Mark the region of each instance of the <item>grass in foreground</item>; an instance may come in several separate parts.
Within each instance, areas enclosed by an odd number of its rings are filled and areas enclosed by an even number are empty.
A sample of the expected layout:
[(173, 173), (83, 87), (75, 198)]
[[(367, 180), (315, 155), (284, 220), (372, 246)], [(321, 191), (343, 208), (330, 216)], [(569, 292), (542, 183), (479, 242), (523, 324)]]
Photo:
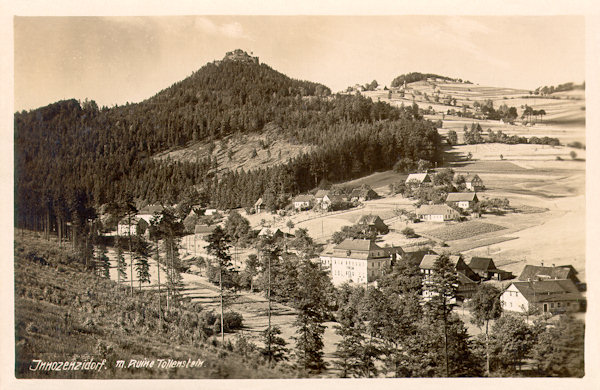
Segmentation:
[[(259, 378), (281, 378), (293, 375), (287, 367), (268, 368), (256, 350), (239, 338), (233, 345), (219, 346), (212, 334), (214, 329), (207, 329), (207, 313), (197, 304), (184, 303), (166, 313), (161, 328), (159, 318), (156, 292), (136, 292), (132, 298), (127, 290), (117, 290), (114, 282), (96, 277), (84, 270), (83, 265), (71, 254), (53, 244), (28, 235), (15, 239), (15, 373), (18, 378)], [(31, 371), (32, 362), (37, 359), (52, 362), (106, 360), (106, 367), (98, 371)], [(178, 361), (191, 359), (204, 361), (202, 367), (161, 369), (157, 368), (115, 368), (116, 360), (125, 360), (127, 366), (130, 359), (143, 360), (172, 359)]]

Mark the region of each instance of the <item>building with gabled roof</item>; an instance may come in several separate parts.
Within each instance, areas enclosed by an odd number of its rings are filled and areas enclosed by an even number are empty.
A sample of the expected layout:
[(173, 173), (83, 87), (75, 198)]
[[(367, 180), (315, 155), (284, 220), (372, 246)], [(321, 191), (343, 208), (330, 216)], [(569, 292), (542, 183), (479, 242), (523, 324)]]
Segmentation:
[[(476, 291), (477, 285), (480, 281), (480, 277), (464, 262), (462, 256), (455, 255), (448, 256), (450, 261), (453, 265), (457, 276), (457, 297), (461, 299), (470, 298)], [(427, 254), (423, 258), (419, 266), (423, 277), (423, 284), (422, 293), (425, 300), (429, 299), (436, 294), (432, 289), (432, 278), (435, 272), (435, 263), (440, 257), (440, 255)]]
[(558, 267), (554, 266), (550, 267), (544, 266), (526, 265), (518, 278), (519, 281), (547, 280), (554, 279), (571, 279), (577, 286), (580, 282), (577, 276), (577, 272), (571, 265), (559, 266)]
[(433, 181), (429, 173), (410, 173), (405, 181), (405, 184), (407, 184), (415, 182), (419, 184), (420, 185), (432, 185)]
[(312, 207), (312, 202), (314, 201), (314, 197), (311, 195), (297, 195), (293, 200), (293, 205), (295, 210), (299, 211), (308, 209)]
[(380, 196), (373, 189), (369, 188), (356, 188), (351, 191), (349, 198), (350, 196), (350, 201), (355, 202), (359, 201), (363, 202), (369, 200), (376, 199)]
[(476, 192), (452, 192), (447, 194), (446, 202), (457, 206), (462, 209), (472, 208), (475, 203), (479, 202)]
[(582, 311), (585, 307), (585, 299), (581, 294), (573, 281), (569, 279), (554, 279), (550, 280), (514, 281), (505, 289), (500, 298), (503, 309), (507, 311), (526, 312), (530, 312), (537, 309), (544, 313), (557, 313)]
[(381, 234), (387, 234), (389, 231), (389, 227), (383, 222), (382, 218), (377, 215), (369, 214), (364, 214), (358, 219), (357, 224), (362, 225), (368, 228), (376, 231)]
[(255, 202), (254, 207), (255, 213), (257, 213), (257, 214), (263, 211), (264, 211), (265, 207), (264, 201), (263, 201), (262, 197)]
[(484, 185), (483, 182), (480, 177), (476, 174), (468, 174), (465, 178), (465, 185), (468, 190), (473, 191), (479, 191), (484, 189)]
[(351, 283), (366, 284), (374, 281), (385, 273), (391, 266), (394, 261), (403, 255), (402, 247), (381, 247), (372, 240), (355, 239), (347, 238), (339, 244), (334, 246), (330, 245), (324, 249), (320, 256), (322, 266), (330, 270), (333, 284), (339, 285), (345, 282)]
[(416, 217), (422, 221), (442, 222), (451, 220), (455, 220), (460, 217), (459, 212), (445, 204), (439, 205), (422, 205), (415, 211)]
[(500, 280), (500, 281), (509, 279), (513, 277), (511, 272), (498, 269), (493, 262), (492, 258), (478, 257), (472, 257), (469, 263), (469, 267), (482, 278), (486, 280), (492, 279)]

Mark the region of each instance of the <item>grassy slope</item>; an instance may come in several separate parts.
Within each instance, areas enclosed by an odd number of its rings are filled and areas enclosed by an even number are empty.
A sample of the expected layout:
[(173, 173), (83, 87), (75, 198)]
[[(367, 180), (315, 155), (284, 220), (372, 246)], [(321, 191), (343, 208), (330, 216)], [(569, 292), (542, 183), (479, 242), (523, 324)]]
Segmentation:
[[(23, 238), (15, 237), (15, 300), (16, 376), (20, 378), (262, 378), (286, 377), (290, 375), (281, 369), (268, 369), (261, 363), (261, 359), (254, 353), (242, 354), (213, 346), (214, 342), (202, 336), (198, 324), (199, 306), (186, 304), (167, 315), (161, 332), (159, 325), (155, 293), (136, 293), (133, 298), (123, 290), (116, 292), (114, 282), (99, 279), (82, 270), (82, 266), (54, 243), (45, 242), (30, 235)], [(27, 369), (32, 360), (57, 361), (85, 360), (85, 357), (100, 361), (107, 358), (108, 369), (100, 371), (32, 372)], [(206, 361), (202, 368), (157, 369), (114, 369), (114, 362), (118, 359), (126, 360), (143, 358), (154, 359), (168, 358), (176, 360), (199, 359)]]

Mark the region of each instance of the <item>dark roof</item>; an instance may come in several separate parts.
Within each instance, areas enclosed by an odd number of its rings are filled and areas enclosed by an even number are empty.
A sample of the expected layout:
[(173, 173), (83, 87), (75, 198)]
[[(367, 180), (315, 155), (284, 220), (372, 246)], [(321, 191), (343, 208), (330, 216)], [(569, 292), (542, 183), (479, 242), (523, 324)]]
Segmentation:
[[(530, 265), (526, 265), (518, 278), (520, 281), (535, 280), (542, 278), (543, 279), (565, 279), (569, 278), (569, 274), (574, 270), (571, 266), (555, 267), (549, 267)], [(575, 271), (571, 274), (574, 275)]]
[(209, 226), (207, 225), (203, 225), (197, 224), (199, 225), (195, 225), (194, 233), (197, 234), (212, 234), (217, 225), (213, 225)]
[[(426, 254), (421, 261), (420, 266), (420, 268), (425, 269), (434, 269), (436, 260), (440, 257), (440, 255), (434, 254)], [(450, 262), (456, 267), (460, 258), (460, 256), (456, 255), (450, 255), (449, 258)]]
[(518, 281), (512, 283), (529, 302), (542, 302), (550, 300), (556, 301), (581, 299), (582, 297), (572, 280), (568, 279), (559, 279), (555, 280)]
[(420, 183), (424, 182), (427, 178), (431, 181), (431, 178), (430, 178), (428, 173), (413, 173), (409, 174), (405, 182), (407, 183), (410, 181), (415, 180), (419, 182)]
[(472, 257), (469, 264), (468, 264), (470, 268), (476, 271), (480, 270), (483, 271), (497, 271), (496, 267), (492, 259), (491, 258), (477, 257)]
[(457, 192), (452, 192), (447, 194), (446, 202), (471, 201), (476, 201), (477, 199), (476, 193), (472, 192), (461, 192), (455, 193)]
[(148, 205), (139, 210), (138, 214), (148, 214), (152, 215), (156, 213), (157, 212), (159, 213), (163, 211), (164, 210), (163, 206), (159, 205)]
[(296, 202), (309, 202), (313, 200), (313, 196), (311, 195), (297, 195), (294, 199), (293, 201)]
[(351, 250), (364, 251), (379, 250), (383, 249), (377, 245), (373, 240), (355, 239), (348, 238), (333, 248), (339, 250)]
[(465, 179), (466, 182), (470, 182), (476, 178), (478, 178), (480, 180), (482, 179), (476, 174), (470, 174), (466, 176)]
[(475, 281), (471, 279), (462, 273), (458, 272), (460, 273), (457, 273), (457, 279), (460, 285), (468, 284), (477, 284), (477, 281)]
[(382, 218), (377, 215), (369, 214), (364, 214), (358, 219), (357, 224), (362, 224), (371, 225), (376, 223), (379, 222), (383, 223), (385, 226), (385, 224), (382, 219)]
[(322, 198), (326, 195), (329, 195), (330, 191), (328, 190), (318, 190), (315, 195), (316, 198)]

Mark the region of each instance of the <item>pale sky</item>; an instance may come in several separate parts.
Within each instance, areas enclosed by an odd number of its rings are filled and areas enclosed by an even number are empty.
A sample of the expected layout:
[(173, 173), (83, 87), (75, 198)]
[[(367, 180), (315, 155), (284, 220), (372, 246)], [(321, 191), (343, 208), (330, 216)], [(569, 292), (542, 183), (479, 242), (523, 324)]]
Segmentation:
[(15, 110), (36, 108), (61, 99), (93, 99), (101, 106), (141, 101), (182, 79), (212, 60), (222, 58), (225, 52), (240, 48), (260, 57), (260, 61), (291, 77), (323, 83), (335, 92), (357, 83), (364, 84), (375, 79), (382, 85), (389, 85), (394, 77), (409, 72), (433, 73), (467, 80), (484, 85), (530, 89), (572, 81), (578, 83), (585, 81), (585, 19), (581, 16), (174, 16), (156, 17), (14, 17), (14, 64)]

